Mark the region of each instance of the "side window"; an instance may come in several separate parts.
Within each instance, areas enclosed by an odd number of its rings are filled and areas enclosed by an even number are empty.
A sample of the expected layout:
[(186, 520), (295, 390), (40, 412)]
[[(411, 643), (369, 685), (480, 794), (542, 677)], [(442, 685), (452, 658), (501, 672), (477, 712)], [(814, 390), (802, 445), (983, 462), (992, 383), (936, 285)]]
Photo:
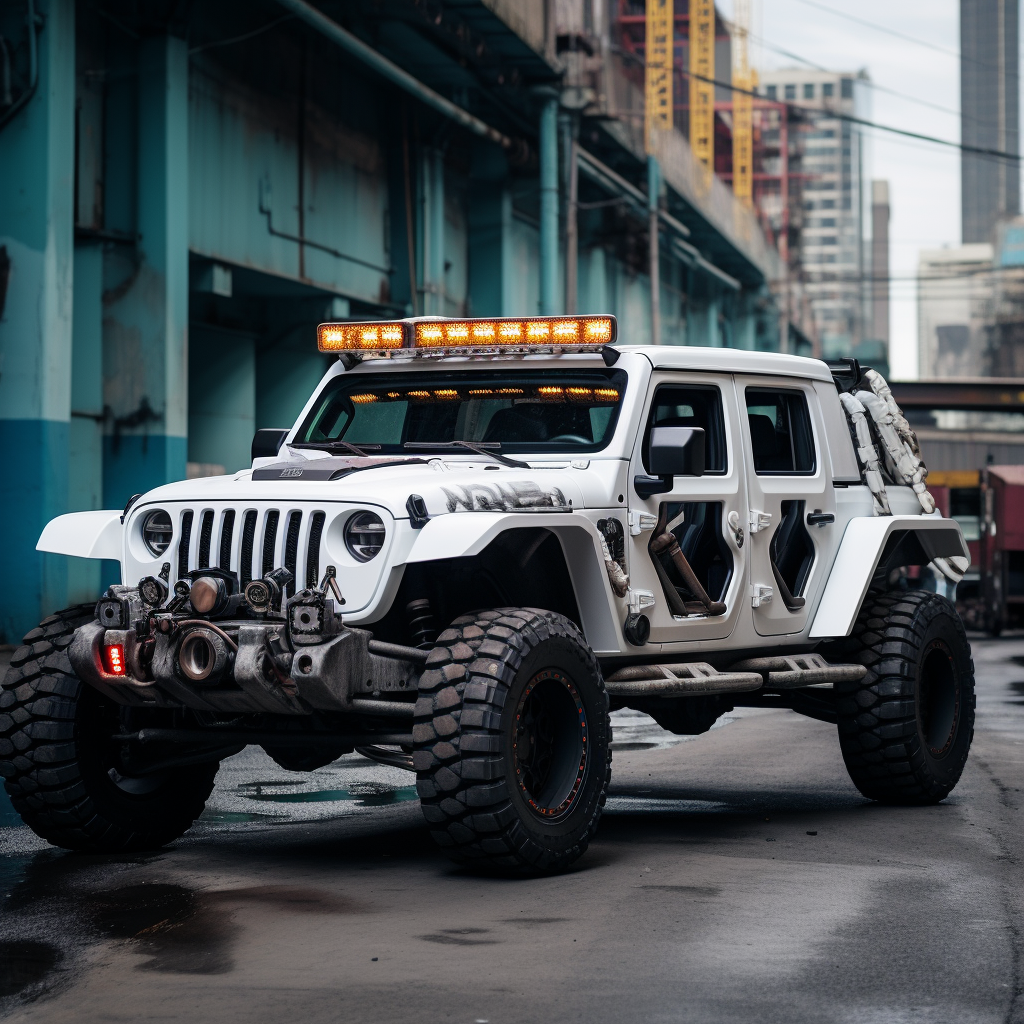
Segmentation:
[(806, 398), (802, 391), (794, 389), (747, 388), (745, 394), (752, 446), (754, 469), (757, 474), (813, 474), (816, 467), (814, 444)]
[(645, 468), (649, 473), (648, 456), (650, 429), (655, 426), (698, 427), (704, 429), (706, 442), (706, 474), (724, 474), (727, 470), (726, 450), (721, 392), (717, 387), (694, 385), (661, 385), (656, 390), (643, 443), (642, 456)]

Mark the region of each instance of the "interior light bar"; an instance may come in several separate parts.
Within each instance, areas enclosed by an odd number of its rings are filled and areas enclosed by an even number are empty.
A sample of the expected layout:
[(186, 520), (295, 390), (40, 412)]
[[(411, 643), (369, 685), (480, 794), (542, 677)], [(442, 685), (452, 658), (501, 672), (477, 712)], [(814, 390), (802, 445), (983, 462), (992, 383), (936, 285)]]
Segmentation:
[(576, 351), (594, 350), (613, 343), (617, 336), (616, 318), (609, 315), (467, 319), (426, 318), (362, 323), (325, 323), (318, 326), (318, 349), (326, 353), (361, 353), (369, 355), (387, 355), (401, 350), (441, 352), (454, 351), (490, 351), (510, 349)]

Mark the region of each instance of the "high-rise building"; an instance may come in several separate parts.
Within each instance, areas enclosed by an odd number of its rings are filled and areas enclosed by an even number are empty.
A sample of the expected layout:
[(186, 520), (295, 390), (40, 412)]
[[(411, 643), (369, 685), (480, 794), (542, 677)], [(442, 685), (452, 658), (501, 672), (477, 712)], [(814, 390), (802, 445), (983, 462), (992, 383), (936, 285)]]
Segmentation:
[(872, 185), (871, 279), (871, 321), (870, 334), (873, 340), (880, 342), (887, 348), (889, 340), (890, 294), (889, 269), (889, 224), (890, 216), (889, 183), (885, 180), (873, 180)]
[(866, 244), (866, 228), (870, 216), (871, 194), (866, 173), (865, 137), (854, 123), (832, 115), (843, 114), (865, 119), (869, 114), (866, 72), (843, 73), (800, 69), (780, 69), (760, 73), (760, 92), (768, 99), (804, 108), (811, 116), (801, 118), (789, 134), (789, 158), (792, 163), (798, 160), (802, 175), (803, 224), (800, 240), (799, 266), (812, 309), (824, 357), (850, 355), (869, 333)]
[[(965, 145), (1014, 154), (1019, 154), (1019, 0), (960, 0), (961, 58), (961, 139)], [(997, 222), (1020, 212), (1020, 162), (964, 151), (961, 156), (962, 190), (962, 242), (967, 243), (991, 243)]]
[(921, 251), (919, 255), (918, 282), (918, 373), (921, 378), (982, 376), (988, 372), (987, 350), (989, 332), (993, 317), (993, 246), (989, 243), (975, 243), (953, 248)]

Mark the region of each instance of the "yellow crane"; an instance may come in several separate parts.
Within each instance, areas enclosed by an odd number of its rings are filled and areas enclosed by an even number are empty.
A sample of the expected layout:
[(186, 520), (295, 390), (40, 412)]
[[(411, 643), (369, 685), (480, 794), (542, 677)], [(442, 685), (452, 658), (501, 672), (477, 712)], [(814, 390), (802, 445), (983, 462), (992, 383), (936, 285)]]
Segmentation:
[(749, 61), (749, 38), (751, 19), (751, 0), (734, 0), (734, 20), (731, 45), (732, 51), (732, 84), (734, 88), (732, 96), (733, 184), (734, 195), (748, 206), (752, 206), (753, 156), (752, 149), (753, 133), (752, 116), (753, 106), (751, 93), (755, 80)]
[(646, 95), (645, 142), (647, 153), (653, 151), (652, 130), (669, 130), (673, 125), (673, 115), (674, 7), (673, 0), (646, 0), (645, 13), (645, 91)]
[(704, 169), (705, 182), (709, 184), (714, 170), (714, 88), (713, 81), (715, 77), (715, 0), (689, 0), (689, 70), (690, 74), (689, 103), (689, 132), (690, 144), (695, 156)]

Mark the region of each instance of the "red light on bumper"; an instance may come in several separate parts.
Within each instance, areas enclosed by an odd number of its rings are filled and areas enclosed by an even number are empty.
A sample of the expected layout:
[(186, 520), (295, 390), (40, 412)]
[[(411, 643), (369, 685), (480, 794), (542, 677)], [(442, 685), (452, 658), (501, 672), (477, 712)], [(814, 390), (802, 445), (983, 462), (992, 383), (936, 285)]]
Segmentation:
[(104, 646), (104, 662), (106, 671), (110, 674), (123, 677), (126, 673), (125, 658), (125, 652), (123, 644), (113, 644)]

